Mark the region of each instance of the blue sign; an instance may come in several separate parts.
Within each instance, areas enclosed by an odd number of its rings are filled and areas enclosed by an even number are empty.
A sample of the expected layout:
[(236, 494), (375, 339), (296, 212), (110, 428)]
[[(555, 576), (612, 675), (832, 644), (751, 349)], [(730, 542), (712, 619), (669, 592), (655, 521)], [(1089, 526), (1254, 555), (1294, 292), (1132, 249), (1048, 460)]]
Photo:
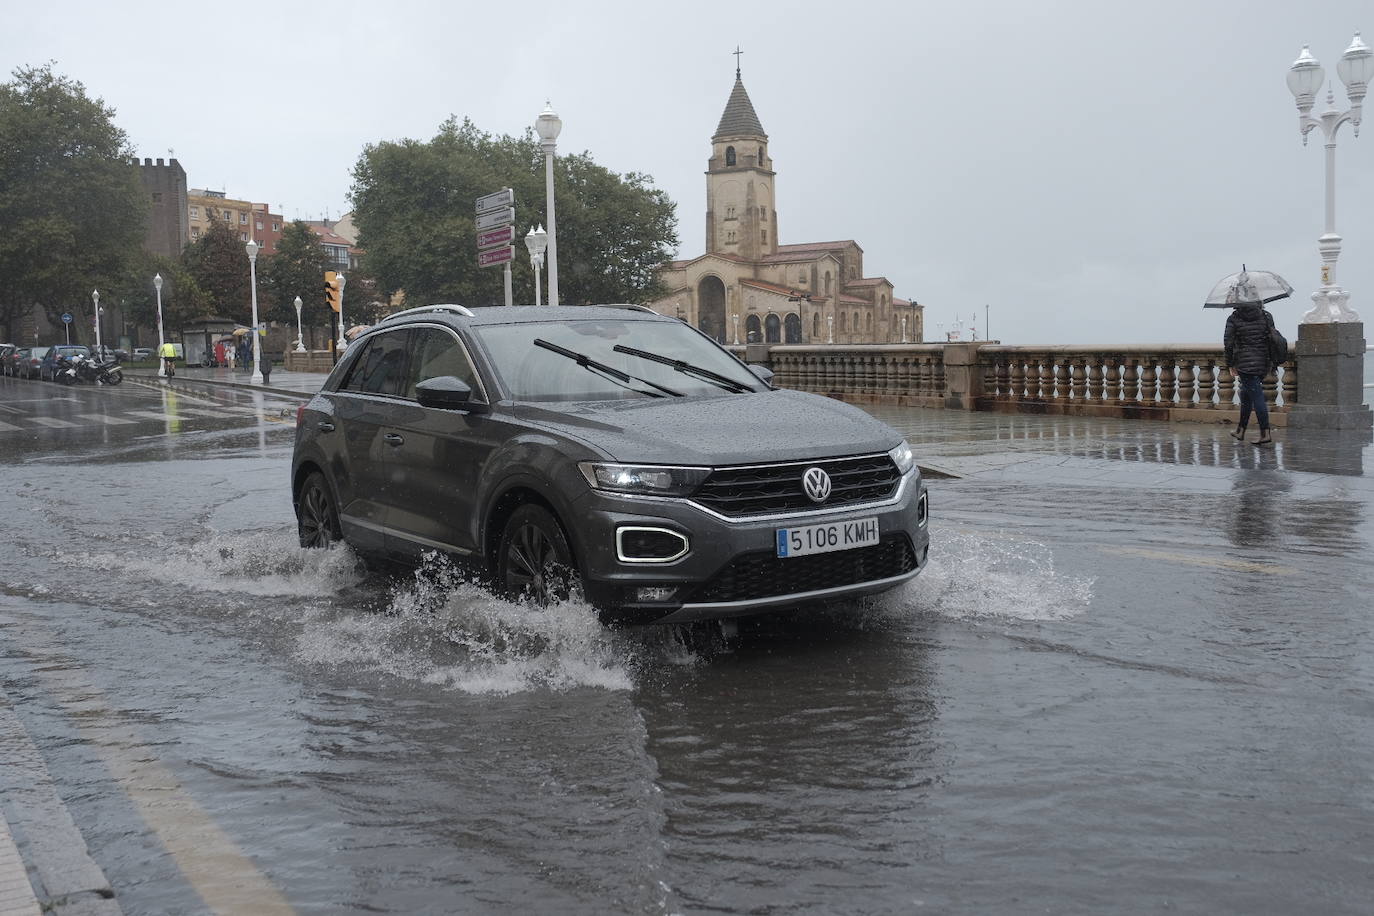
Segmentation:
[(69, 313), (64, 313), (61, 315), (61, 319), (64, 323), (69, 324), (73, 321), (73, 316)]

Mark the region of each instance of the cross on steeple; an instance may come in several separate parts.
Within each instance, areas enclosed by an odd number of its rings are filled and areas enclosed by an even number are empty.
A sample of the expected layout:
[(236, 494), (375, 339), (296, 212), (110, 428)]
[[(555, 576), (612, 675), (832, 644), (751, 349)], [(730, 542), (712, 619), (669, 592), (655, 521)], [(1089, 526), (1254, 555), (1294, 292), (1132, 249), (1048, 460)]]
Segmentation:
[(737, 44), (736, 52), (732, 52), (737, 58), (737, 63), (736, 74), (737, 80), (741, 78), (740, 63), (740, 57), (743, 53)]

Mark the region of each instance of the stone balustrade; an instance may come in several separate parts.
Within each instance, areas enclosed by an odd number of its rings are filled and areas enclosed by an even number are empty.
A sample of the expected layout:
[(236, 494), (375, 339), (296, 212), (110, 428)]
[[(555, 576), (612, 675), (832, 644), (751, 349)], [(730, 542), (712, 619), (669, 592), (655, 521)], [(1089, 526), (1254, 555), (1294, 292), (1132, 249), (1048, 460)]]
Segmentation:
[[(777, 386), (813, 392), (852, 402), (1014, 412), (1232, 422), (1238, 417), (1238, 382), (1225, 368), (1222, 347), (1205, 345), (1017, 347), (967, 342), (944, 344), (841, 345), (757, 345), (728, 347), (746, 361), (770, 366)], [(1298, 371), (1290, 349), (1290, 359), (1263, 381), (1275, 425), (1284, 425), (1283, 415), (1298, 401)]]

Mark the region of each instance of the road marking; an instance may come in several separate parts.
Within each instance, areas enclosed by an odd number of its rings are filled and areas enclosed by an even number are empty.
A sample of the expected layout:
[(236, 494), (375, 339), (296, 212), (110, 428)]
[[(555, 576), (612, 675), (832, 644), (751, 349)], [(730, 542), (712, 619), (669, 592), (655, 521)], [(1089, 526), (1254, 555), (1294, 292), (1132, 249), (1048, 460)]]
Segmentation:
[(52, 428), (70, 428), (79, 426), (80, 424), (70, 421), (56, 418), (44, 417), (33, 417), (30, 421)]
[(138, 421), (104, 414), (83, 414), (78, 416), (81, 418), (106, 425), (123, 425), (136, 423)]
[(251, 913), (255, 916), (287, 916), (296, 912), (251, 860), (182, 786), (179, 780), (157, 757), (158, 749), (146, 743), (131, 723), (82, 672), (75, 659), (58, 650), (40, 622), (15, 615), (12, 619), (20, 625), (6, 628), (7, 634), (24, 638), (19, 648), (36, 663), (31, 670), (61, 704), (87, 747), (99, 753), (146, 823), (175, 859), (178, 867), (211, 913)]
[(1278, 575), (1291, 575), (1297, 572), (1295, 568), (1278, 564), (1222, 558), (1212, 558), (1186, 553), (1139, 547), (1119, 547), (1103, 546), (1098, 548), (1104, 552), (1206, 567)]
[(0, 421), (0, 431), (11, 431), (20, 430), (21, 427), (6, 423)]

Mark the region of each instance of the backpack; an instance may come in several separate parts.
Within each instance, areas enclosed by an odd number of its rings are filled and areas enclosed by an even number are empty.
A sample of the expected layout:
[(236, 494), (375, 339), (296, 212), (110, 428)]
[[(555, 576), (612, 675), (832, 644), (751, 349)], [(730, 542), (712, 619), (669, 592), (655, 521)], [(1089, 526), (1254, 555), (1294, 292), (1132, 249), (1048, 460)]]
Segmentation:
[(1288, 353), (1289, 345), (1287, 340), (1276, 328), (1272, 315), (1266, 312), (1268, 328), (1267, 346), (1268, 350), (1268, 362), (1271, 368), (1280, 366), (1288, 360)]

